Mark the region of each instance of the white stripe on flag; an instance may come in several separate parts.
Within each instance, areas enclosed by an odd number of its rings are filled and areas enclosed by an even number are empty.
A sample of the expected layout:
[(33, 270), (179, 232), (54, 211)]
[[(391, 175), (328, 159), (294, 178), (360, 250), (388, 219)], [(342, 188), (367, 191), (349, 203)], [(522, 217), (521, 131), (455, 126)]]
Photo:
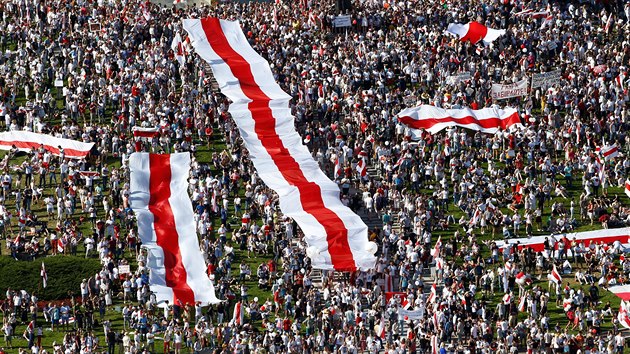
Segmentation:
[(344, 270), (369, 269), (374, 268), (376, 245), (367, 240), (367, 227), (358, 216), (340, 202), (338, 186), (325, 176), (295, 130), (293, 117), (288, 106), (290, 98), (275, 81), (267, 62), (251, 48), (238, 23), (210, 18), (201, 20), (184, 20), (183, 24), (198, 54), (209, 63), (221, 90), (233, 102), (228, 109), (236, 122), (256, 168), (263, 181), (279, 195), (281, 211), (298, 222), (305, 234), (305, 239), (309, 245), (307, 252), (315, 268)]
[(194, 226), (192, 205), (187, 190), (190, 165), (190, 155), (186, 153), (162, 155), (143, 153), (133, 153), (130, 158), (131, 182), (131, 192), (130, 201), (138, 221), (138, 232), (143, 244), (149, 249), (148, 267), (151, 271), (149, 280), (151, 289), (156, 295), (157, 301), (169, 301), (170, 303), (193, 304), (198, 301), (204, 304), (211, 304), (220, 302), (215, 295), (213, 286), (206, 273), (206, 266), (200, 250)]

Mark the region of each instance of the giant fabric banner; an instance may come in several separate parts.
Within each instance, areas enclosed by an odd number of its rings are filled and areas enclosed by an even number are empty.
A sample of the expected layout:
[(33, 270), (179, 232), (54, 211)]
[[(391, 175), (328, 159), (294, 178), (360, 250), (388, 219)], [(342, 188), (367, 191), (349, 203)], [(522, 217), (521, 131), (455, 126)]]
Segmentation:
[(10, 150), (14, 147), (21, 151), (29, 151), (42, 147), (56, 156), (61, 156), (62, 154), (67, 158), (71, 158), (76, 159), (85, 158), (93, 147), (94, 143), (86, 143), (74, 140), (54, 137), (49, 135), (36, 133), (27, 131), (9, 131), (0, 133), (0, 150)]
[[(630, 243), (630, 228), (626, 227), (627, 228), (607, 229), (574, 233), (558, 234), (554, 235), (556, 240), (561, 240), (564, 236), (571, 241), (575, 239), (578, 243), (583, 242), (585, 247), (589, 247), (591, 243), (613, 245), (617, 240), (622, 244)], [(527, 246), (537, 252), (542, 252), (544, 249), (544, 241), (553, 235), (549, 235), (547, 236), (536, 236), (525, 239), (526, 238), (515, 238), (502, 241), (496, 241), (497, 246), (502, 250), (507, 244), (518, 245), (519, 250)]]
[(521, 127), (521, 122), (518, 112), (513, 108), (507, 108), (503, 109), (495, 108), (486, 108), (479, 110), (473, 110), (468, 108), (458, 109), (444, 109), (429, 105), (422, 105), (417, 107), (404, 109), (397, 116), (399, 121), (412, 129), (423, 129), (434, 134), (448, 127), (457, 126), (469, 129), (493, 134), (500, 129), (503, 130), (513, 127)]
[(506, 31), (489, 28), (477, 22), (473, 21), (466, 24), (454, 23), (450, 23), (447, 28), (446, 33), (457, 36), (462, 41), (469, 41), (474, 44), (482, 41), (486, 44), (491, 44), (495, 40), (506, 33)]
[(516, 83), (503, 85), (504, 84), (492, 84), (491, 93), (491, 97), (497, 100), (523, 96), (527, 95), (528, 83), (528, 79), (524, 79)]
[(241, 29), (239, 23), (212, 18), (183, 20), (183, 25), (197, 53), (209, 63), (222, 93), (232, 101), (229, 111), (238, 126), (247, 149), (262, 180), (279, 195), (281, 209), (284, 214), (296, 220), (303, 231), (308, 244), (307, 253), (314, 268), (349, 271), (373, 269), (376, 261), (374, 254), (377, 248), (374, 243), (368, 242), (367, 227), (362, 220), (339, 200), (339, 188), (320, 169), (294, 128), (294, 120), (289, 107), (290, 96), (283, 91), (275, 80), (267, 61), (252, 49)]
[(204, 304), (211, 304), (221, 302), (216, 298), (213, 285), (206, 274), (206, 267), (199, 245), (194, 222), (192, 205), (188, 193), (188, 181), (190, 166), (190, 157), (189, 153), (165, 154), (134, 153), (130, 157), (130, 196), (131, 206), (137, 218), (138, 233), (143, 245), (149, 250), (147, 266), (150, 270), (149, 283), (151, 291), (155, 293), (158, 302), (183, 305), (193, 305), (197, 302)]

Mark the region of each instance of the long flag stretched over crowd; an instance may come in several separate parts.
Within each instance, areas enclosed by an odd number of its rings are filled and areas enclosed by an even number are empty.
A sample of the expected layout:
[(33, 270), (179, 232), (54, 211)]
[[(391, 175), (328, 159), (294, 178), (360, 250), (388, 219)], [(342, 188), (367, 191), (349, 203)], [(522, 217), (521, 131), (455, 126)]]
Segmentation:
[(194, 225), (192, 204), (188, 194), (188, 179), (190, 167), (190, 157), (189, 153), (165, 154), (134, 153), (130, 157), (130, 196), (131, 206), (137, 218), (138, 233), (144, 246), (149, 250), (147, 265), (150, 270), (149, 282), (151, 291), (155, 293), (157, 302), (183, 305), (196, 303), (211, 304), (221, 302), (216, 298), (214, 288), (206, 273), (206, 266), (201, 253)]
[(307, 252), (314, 268), (343, 270), (372, 269), (376, 261), (374, 254), (377, 248), (374, 243), (368, 242), (367, 227), (359, 217), (340, 202), (338, 186), (325, 176), (295, 130), (293, 117), (288, 105), (291, 97), (282, 90), (275, 80), (267, 61), (253, 50), (242, 31), (238, 22), (208, 18), (183, 20), (183, 25), (197, 53), (209, 63), (222, 93), (232, 101), (229, 110), (237, 125), (256, 168), (263, 181), (279, 195), (281, 211), (299, 224), (305, 235), (305, 239), (309, 246)]
[(74, 140), (54, 137), (49, 135), (25, 131), (9, 131), (0, 133), (0, 150), (10, 150), (14, 147), (21, 151), (30, 151), (33, 149), (38, 149), (42, 146), (56, 156), (60, 156), (63, 154), (67, 158), (71, 158), (76, 159), (85, 158), (93, 147), (94, 143), (86, 143)]
[(429, 133), (434, 134), (448, 127), (458, 126), (469, 129), (493, 134), (500, 129), (504, 130), (513, 127), (518, 127), (522, 126), (518, 112), (513, 108), (507, 108), (503, 109), (495, 108), (486, 108), (479, 110), (473, 110), (468, 108), (458, 109), (444, 109), (429, 105), (421, 105), (421, 106), (405, 109), (397, 115), (400, 122), (412, 129), (423, 129), (428, 131)]
[(469, 41), (474, 44), (482, 41), (486, 44), (489, 44), (507, 32), (504, 30), (498, 30), (489, 28), (477, 22), (473, 21), (467, 24), (453, 23), (448, 25), (446, 32), (450, 34), (455, 35), (462, 41)]
[[(584, 243), (584, 247), (589, 247), (592, 243), (612, 245), (617, 242), (618, 242), (622, 245), (630, 242), (630, 228), (626, 227), (624, 228), (610, 229), (606, 229), (566, 234), (564, 235), (555, 235), (556, 240), (561, 241), (565, 235), (569, 241), (575, 241), (579, 243)], [(504, 241), (497, 241), (496, 244), (500, 249), (504, 249), (509, 244), (518, 247), (519, 250), (525, 247), (530, 248), (537, 252), (541, 252), (545, 251), (545, 238), (549, 238), (553, 235), (546, 235), (542, 236), (536, 236), (525, 239), (523, 238), (518, 238), (508, 239)]]

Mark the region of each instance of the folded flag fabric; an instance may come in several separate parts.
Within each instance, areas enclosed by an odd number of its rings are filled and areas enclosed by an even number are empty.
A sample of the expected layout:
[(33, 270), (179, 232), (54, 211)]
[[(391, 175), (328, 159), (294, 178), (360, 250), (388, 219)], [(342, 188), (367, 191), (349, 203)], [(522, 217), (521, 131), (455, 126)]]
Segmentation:
[(229, 111), (236, 123), (258, 173), (265, 184), (277, 193), (282, 212), (296, 221), (304, 233), (304, 238), (308, 245), (306, 252), (314, 268), (348, 271), (373, 269), (376, 262), (376, 244), (368, 241), (367, 225), (357, 215), (340, 202), (338, 186), (323, 173), (295, 129), (293, 116), (289, 107), (291, 96), (284, 92), (276, 81), (267, 61), (252, 48), (237, 21), (228, 21), (214, 18), (184, 20), (183, 25), (195, 50), (210, 66), (222, 92), (232, 101)]
[(457, 36), (462, 41), (469, 41), (474, 44), (482, 41), (486, 44), (491, 44), (495, 40), (506, 33), (507, 31), (488, 28), (480, 23), (474, 21), (467, 24), (453, 23), (449, 24), (446, 31), (448, 33)]

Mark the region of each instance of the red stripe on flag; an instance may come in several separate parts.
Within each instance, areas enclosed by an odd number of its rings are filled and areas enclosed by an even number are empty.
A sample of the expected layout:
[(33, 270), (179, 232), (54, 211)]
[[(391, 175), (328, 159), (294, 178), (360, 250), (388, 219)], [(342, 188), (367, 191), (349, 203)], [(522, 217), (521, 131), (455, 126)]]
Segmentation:
[(256, 82), (252, 73), (250, 63), (231, 47), (224, 33), (218, 18), (208, 18), (200, 20), (207, 39), (212, 48), (227, 64), (235, 77), (239, 80), (241, 89), (246, 96), (252, 100), (248, 105), (254, 121), (254, 129), (262, 145), (270, 156), (285, 180), (298, 189), (302, 206), (305, 212), (313, 216), (326, 230), (328, 246), (328, 251), (335, 269), (353, 271), (356, 267), (347, 238), (347, 229), (338, 215), (325, 206), (321, 194), (321, 188), (316, 184), (307, 180), (298, 164), (286, 148), (275, 130), (275, 119), (269, 104), (271, 99), (264, 93)]
[(193, 304), (195, 301), (194, 293), (187, 283), (187, 273), (183, 263), (179, 245), (179, 236), (177, 232), (175, 220), (169, 200), (171, 193), (170, 182), (171, 184), (171, 176), (170, 155), (164, 155), (150, 154), (150, 179), (149, 183), (150, 197), (148, 208), (154, 217), (154, 228), (156, 236), (156, 243), (163, 249), (164, 257), (165, 277), (166, 285), (172, 289), (175, 303), (180, 301), (184, 304)]
[(607, 157), (613, 154), (617, 153), (618, 149), (616, 146), (614, 146), (607, 150), (608, 151), (603, 152), (604, 157)]
[(486, 36), (488, 29), (483, 25), (477, 22), (473, 21), (469, 23), (469, 27), (468, 32), (459, 40), (464, 41), (468, 40), (474, 43), (476, 43), (482, 40)]
[(518, 113), (515, 113), (503, 119), (497, 118), (478, 119), (473, 116), (467, 116), (460, 118), (449, 117), (439, 118), (425, 118), (417, 119), (407, 116), (402, 116), (398, 117), (398, 120), (411, 128), (418, 129), (428, 129), (439, 123), (443, 123), (454, 122), (460, 124), (476, 124), (485, 129), (498, 128), (505, 129), (510, 126), (516, 124), (521, 123)]
[(628, 301), (630, 301), (630, 292), (621, 292), (617, 293), (614, 293), (614, 295), (615, 295), (623, 300)]
[(137, 130), (133, 132), (134, 137), (144, 137), (151, 138), (155, 137), (159, 135), (159, 132), (155, 131), (141, 131)]

